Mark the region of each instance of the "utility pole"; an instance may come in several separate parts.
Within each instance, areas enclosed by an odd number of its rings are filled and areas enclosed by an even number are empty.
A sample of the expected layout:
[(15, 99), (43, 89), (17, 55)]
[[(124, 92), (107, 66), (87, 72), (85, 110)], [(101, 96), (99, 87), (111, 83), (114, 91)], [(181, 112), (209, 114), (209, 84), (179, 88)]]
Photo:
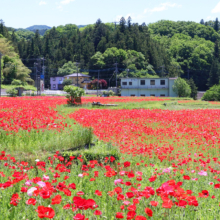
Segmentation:
[(77, 62), (75, 63), (77, 67), (77, 88), (78, 86), (78, 65), (81, 64)]
[(97, 96), (98, 98), (98, 94), (99, 84), (99, 76), (100, 70), (98, 71), (98, 75), (97, 88)]
[(161, 66), (162, 70), (162, 77), (164, 77), (164, 70), (165, 66), (163, 65)]
[(127, 79), (128, 77), (129, 69), (127, 69)]
[(116, 89), (117, 87), (117, 79), (118, 67), (118, 63), (116, 61), (115, 65), (116, 67), (115, 71), (116, 75)]
[[(47, 60), (43, 58), (45, 57), (42, 58), (43, 62), (42, 72), (43, 76), (43, 88), (45, 88), (45, 72), (44, 72), (45, 70), (44, 61)], [(43, 90), (43, 89), (42, 88), (42, 90)]]
[(0, 98), (1, 96), (1, 82), (2, 84), (1, 79), (1, 61), (2, 55), (0, 51)]

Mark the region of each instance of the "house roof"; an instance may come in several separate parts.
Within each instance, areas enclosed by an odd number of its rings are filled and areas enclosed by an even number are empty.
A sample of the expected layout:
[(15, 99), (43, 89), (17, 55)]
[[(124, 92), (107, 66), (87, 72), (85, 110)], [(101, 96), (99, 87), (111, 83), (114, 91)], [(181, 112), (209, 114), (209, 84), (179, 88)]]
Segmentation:
[[(80, 73), (78, 73), (78, 77), (91, 77), (91, 76)], [(72, 73), (74, 74), (67, 75), (64, 77), (77, 77), (77, 73)]]

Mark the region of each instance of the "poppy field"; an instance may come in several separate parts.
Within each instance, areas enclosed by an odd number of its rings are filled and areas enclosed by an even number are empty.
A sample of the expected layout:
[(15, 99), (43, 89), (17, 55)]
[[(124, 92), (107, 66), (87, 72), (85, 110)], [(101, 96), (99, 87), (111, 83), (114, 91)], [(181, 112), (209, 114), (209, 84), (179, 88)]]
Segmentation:
[[(0, 98), (0, 190), (0, 207), (1, 219), (9, 220), (14, 219), (68, 219), (87, 220), (106, 219), (110, 220), (123, 219), (145, 220), (150, 219), (158, 220), (173, 219), (219, 219), (220, 209), (220, 161), (219, 157), (220, 137), (220, 109), (182, 109), (177, 111), (165, 109), (110, 109), (68, 108), (68, 114), (64, 114), (57, 107), (66, 104), (66, 98), (48, 97), (23, 97), (21, 98)], [(112, 156), (107, 157), (102, 161), (95, 160), (87, 161), (82, 156), (76, 157), (72, 156), (65, 158), (61, 151), (69, 145), (83, 141), (88, 133), (90, 127), (95, 137), (104, 143), (110, 143), (118, 149), (121, 157), (118, 161)], [(164, 99), (123, 97), (106, 99), (102, 98), (83, 98), (84, 103), (94, 101), (107, 102), (131, 102), (164, 101)], [(29, 162), (25, 156), (16, 158), (20, 152), (29, 146), (34, 146), (30, 152), (34, 158), (34, 162)], [(36, 151), (38, 144), (47, 156), (43, 157)], [(46, 143), (53, 140), (55, 147), (51, 148)], [(212, 105), (217, 106), (217, 102)]]

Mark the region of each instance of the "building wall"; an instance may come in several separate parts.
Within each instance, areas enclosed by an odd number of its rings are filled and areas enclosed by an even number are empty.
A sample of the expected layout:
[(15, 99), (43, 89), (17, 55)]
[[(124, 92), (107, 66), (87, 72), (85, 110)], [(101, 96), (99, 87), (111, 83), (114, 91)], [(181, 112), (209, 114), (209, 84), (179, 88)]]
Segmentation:
[[(90, 78), (88, 77), (80, 77), (79, 75), (78, 79), (78, 83), (80, 87), (84, 88), (85, 84), (80, 83), (85, 80), (90, 80)], [(70, 77), (72, 76), (68, 77), (65, 77), (65, 79), (71, 79), (73, 84), (77, 85), (77, 77), (73, 76), (75, 77)]]
[(50, 80), (51, 90), (58, 90), (58, 84), (62, 84), (64, 78), (62, 77), (50, 77)]
[[(122, 87), (121, 94), (123, 96), (133, 96), (131, 95), (140, 96), (155, 96), (159, 97), (160, 96), (173, 97), (177, 97), (172, 88), (175, 78), (170, 79), (168, 78), (122, 78), (121, 81), (121, 89)], [(141, 86), (141, 80), (144, 80), (145, 84)], [(154, 85), (151, 84), (151, 80), (153, 82), (152, 80), (154, 80)]]
[(123, 96), (134, 96), (132, 95), (139, 96), (158, 96), (156, 97), (162, 96), (166, 96), (167, 98), (168, 94), (168, 91), (169, 93), (168, 89), (122, 89), (121, 94)]

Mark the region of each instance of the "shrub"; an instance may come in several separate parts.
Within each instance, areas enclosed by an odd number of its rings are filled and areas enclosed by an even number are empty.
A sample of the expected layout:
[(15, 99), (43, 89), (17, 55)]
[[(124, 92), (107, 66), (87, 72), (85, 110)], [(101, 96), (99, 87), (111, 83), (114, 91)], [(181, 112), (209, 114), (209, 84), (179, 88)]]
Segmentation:
[(111, 90), (108, 92), (109, 96), (115, 96), (115, 93)]
[(22, 85), (22, 81), (20, 80), (18, 80), (14, 79), (11, 84), (12, 85), (21, 86)]
[(215, 85), (210, 88), (210, 89), (206, 91), (202, 98), (202, 100), (209, 101), (220, 101), (220, 83), (219, 85)]
[(72, 80), (70, 79), (64, 79), (62, 84), (65, 86), (71, 85), (72, 84)]
[(79, 88), (79, 87), (72, 86), (68, 85), (70, 86), (65, 86), (64, 89), (64, 91), (68, 93), (69, 94), (65, 97), (68, 99), (67, 102), (69, 104), (76, 104), (76, 100), (77, 98), (81, 98), (81, 96), (85, 94), (85, 93), (84, 89)]
[(179, 77), (180, 78), (178, 78), (174, 81), (173, 90), (179, 97), (189, 97), (191, 93), (191, 89), (190, 87), (185, 80)]
[(18, 93), (18, 91), (16, 89), (12, 88), (11, 89), (7, 89), (6, 91), (7, 95), (8, 93), (10, 97), (16, 97)]

